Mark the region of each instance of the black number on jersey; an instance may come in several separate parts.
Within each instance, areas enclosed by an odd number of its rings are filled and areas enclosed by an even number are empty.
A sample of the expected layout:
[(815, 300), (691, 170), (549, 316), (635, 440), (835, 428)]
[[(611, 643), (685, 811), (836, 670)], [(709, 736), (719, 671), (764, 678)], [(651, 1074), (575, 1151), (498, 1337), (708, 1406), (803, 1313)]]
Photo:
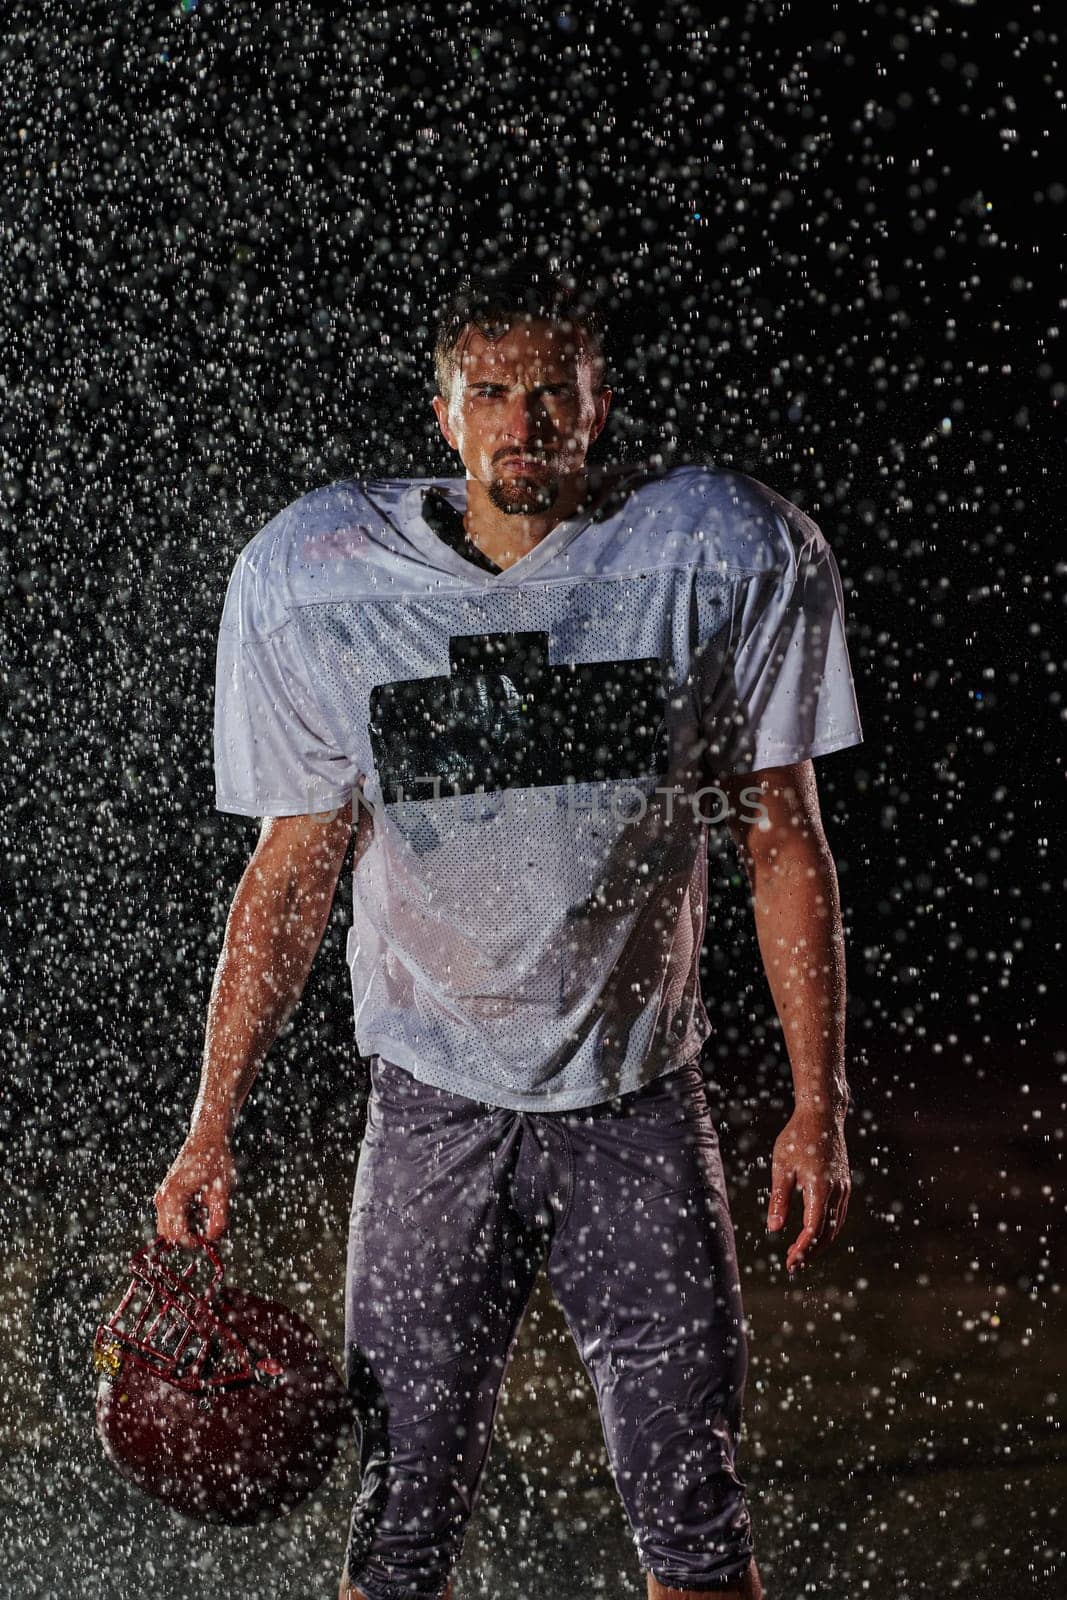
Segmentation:
[(370, 695), (370, 735), (384, 800), (429, 798), (427, 780), (440, 780), (440, 795), (579, 783), (637, 779), (666, 772), (668, 763), (664, 664), (657, 658), (550, 666), (546, 632), (518, 632), (456, 636), (449, 640), (450, 675), (378, 685)]

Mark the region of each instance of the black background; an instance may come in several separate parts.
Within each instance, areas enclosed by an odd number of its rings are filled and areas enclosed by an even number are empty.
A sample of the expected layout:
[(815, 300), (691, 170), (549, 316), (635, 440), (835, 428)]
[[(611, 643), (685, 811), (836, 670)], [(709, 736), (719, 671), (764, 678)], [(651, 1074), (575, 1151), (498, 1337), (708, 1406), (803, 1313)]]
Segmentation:
[[(309, 489), (346, 476), (457, 471), (430, 415), (429, 323), (439, 295), (468, 265), (563, 254), (616, 293), (615, 400), (600, 459), (716, 462), (750, 472), (814, 514), (839, 559), (865, 744), (816, 762), (824, 815), (840, 878), (849, 947), (849, 1076), (872, 1153), (882, 1109), (895, 1094), (950, 1113), (982, 1078), (1017, 1118), (1020, 1081), (1057, 1083), (1062, 863), (1055, 806), (1062, 780), (1062, 374), (1056, 366), (1064, 189), (1055, 9), (965, 5), (663, 6), (656, 22), (627, 7), (493, 7), (6, 6), (0, 56), (7, 108), (2, 190), (4, 643), (7, 895), (4, 1141), (24, 1198), (57, 1197), (87, 1226), (104, 1196), (125, 1195), (132, 1227), (149, 1226), (149, 1194), (180, 1141), (195, 1090), (207, 995), (232, 892), (255, 839), (255, 825), (212, 811), (211, 716), (215, 635), (226, 579), (238, 550), (275, 511)], [(271, 1143), (288, 1171), (314, 1160), (315, 1137), (355, 1138), (367, 1075), (355, 1052), (342, 940), (349, 915), (342, 892), (305, 998), (250, 1099), (240, 1133), (243, 1158)], [(716, 1031), (707, 1065), (735, 1104), (786, 1097), (788, 1068), (729, 845), (714, 851), (705, 976)]]

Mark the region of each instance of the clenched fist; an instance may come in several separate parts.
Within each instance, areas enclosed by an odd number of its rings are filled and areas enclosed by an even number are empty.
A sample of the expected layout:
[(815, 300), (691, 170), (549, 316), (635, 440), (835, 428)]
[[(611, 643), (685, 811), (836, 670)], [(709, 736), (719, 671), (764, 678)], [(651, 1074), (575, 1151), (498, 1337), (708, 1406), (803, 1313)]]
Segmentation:
[(228, 1139), (190, 1134), (154, 1196), (159, 1236), (169, 1242), (190, 1248), (195, 1246), (194, 1233), (212, 1240), (220, 1238), (228, 1226), (230, 1197), (235, 1181), (235, 1166)]

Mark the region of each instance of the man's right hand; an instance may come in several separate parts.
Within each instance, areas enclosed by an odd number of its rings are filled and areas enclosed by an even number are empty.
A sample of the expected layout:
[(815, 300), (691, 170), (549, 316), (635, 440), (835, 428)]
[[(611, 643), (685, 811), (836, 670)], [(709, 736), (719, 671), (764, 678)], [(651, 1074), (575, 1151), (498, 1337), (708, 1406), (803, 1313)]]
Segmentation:
[(196, 1233), (212, 1240), (220, 1238), (228, 1226), (230, 1197), (235, 1183), (235, 1165), (228, 1139), (216, 1137), (209, 1139), (190, 1134), (154, 1196), (157, 1215), (157, 1230), (160, 1238), (187, 1248), (194, 1248)]

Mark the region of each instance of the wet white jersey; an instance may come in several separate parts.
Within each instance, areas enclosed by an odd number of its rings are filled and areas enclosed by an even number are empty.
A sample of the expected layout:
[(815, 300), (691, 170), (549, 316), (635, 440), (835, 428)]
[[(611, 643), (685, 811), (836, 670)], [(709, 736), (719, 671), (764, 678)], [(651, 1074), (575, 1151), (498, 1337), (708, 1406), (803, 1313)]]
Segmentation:
[(462, 511), (464, 479), (340, 481), (305, 495), (274, 517), (239, 555), (227, 593), (219, 640), (215, 725), (217, 807), (257, 817), (323, 812), (358, 800), (372, 815), (374, 836), (353, 870), (353, 920), (348, 943), (359, 1051), (393, 1060), (428, 1084), (518, 1111), (575, 1108), (621, 1095), (697, 1055), (712, 1029), (698, 982), (707, 886), (706, 828), (724, 815), (714, 778), (789, 763), (860, 743), (862, 734), (846, 645), (840, 576), (828, 543), (807, 515), (750, 476), (708, 468), (682, 467), (664, 472), (617, 471), (598, 510), (560, 522), (528, 555), (500, 573), (482, 570), (432, 530), (424, 497), (432, 489)]

